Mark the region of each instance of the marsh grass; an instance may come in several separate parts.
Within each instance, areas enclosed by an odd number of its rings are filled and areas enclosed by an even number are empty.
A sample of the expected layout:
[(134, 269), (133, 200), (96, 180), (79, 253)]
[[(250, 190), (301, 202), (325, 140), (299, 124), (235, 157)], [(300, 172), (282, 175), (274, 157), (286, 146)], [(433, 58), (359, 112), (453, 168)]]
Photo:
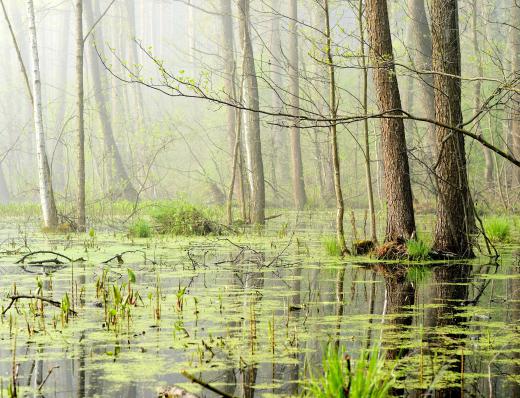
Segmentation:
[(311, 374), (311, 379), (305, 387), (304, 397), (323, 398), (383, 398), (390, 397), (390, 391), (394, 384), (394, 377), (391, 372), (385, 367), (384, 356), (380, 353), (378, 348), (374, 347), (371, 352), (362, 352), (360, 356), (355, 362), (351, 368), (350, 363), (350, 359), (342, 349), (338, 351), (333, 344), (329, 344), (326, 351), (323, 361), (323, 374), (317, 377)]
[(406, 247), (408, 256), (410, 260), (420, 261), (429, 259), (430, 248), (428, 244), (423, 241), (419, 239), (411, 239), (406, 242)]
[(181, 200), (163, 203), (155, 207), (149, 212), (155, 224), (156, 230), (162, 234), (169, 234), (187, 236), (197, 235), (202, 236), (220, 233), (220, 229), (219, 224), (212, 219), (213, 215), (209, 209), (198, 206), (197, 206)]
[(509, 240), (511, 233), (511, 224), (508, 219), (501, 217), (494, 217), (485, 220), (484, 225), (486, 234), (492, 242), (506, 242)]
[(327, 236), (322, 239), (322, 244), (328, 256), (336, 257), (340, 257), (341, 255), (341, 250), (338, 244), (337, 240), (335, 236)]
[(152, 227), (148, 221), (144, 219), (139, 219), (129, 226), (129, 234), (134, 237), (141, 238), (146, 238), (151, 237), (153, 230), (152, 232)]

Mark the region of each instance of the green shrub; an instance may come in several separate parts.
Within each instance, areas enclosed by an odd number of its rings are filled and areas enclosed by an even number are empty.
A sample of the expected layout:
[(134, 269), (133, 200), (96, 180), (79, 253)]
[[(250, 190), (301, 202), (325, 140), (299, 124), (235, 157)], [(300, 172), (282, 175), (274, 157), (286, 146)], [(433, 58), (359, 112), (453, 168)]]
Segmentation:
[(498, 242), (506, 242), (509, 238), (511, 233), (511, 229), (509, 221), (505, 218), (490, 218), (485, 221), (484, 225), (486, 234), (491, 241)]
[(145, 220), (143, 219), (138, 219), (130, 226), (129, 231), (130, 235), (135, 237), (142, 238), (147, 238), (151, 236), (152, 234), (152, 228), (150, 224)]
[(173, 201), (157, 207), (150, 214), (154, 221), (156, 228), (159, 233), (165, 234), (182, 235), (186, 236), (195, 235), (208, 235), (214, 233), (220, 233), (220, 229), (217, 223), (211, 220), (203, 209), (183, 201)]
[(407, 253), (410, 260), (415, 260), (419, 261), (421, 260), (425, 260), (429, 258), (430, 248), (424, 241), (417, 239), (411, 239), (406, 242)]
[(322, 243), (328, 256), (340, 257), (342, 253), (337, 241), (336, 237), (328, 236), (330, 237), (327, 237), (323, 238)]
[(305, 390), (304, 397), (323, 398), (385, 398), (390, 397), (390, 391), (394, 383), (394, 379), (391, 373), (385, 369), (384, 356), (380, 355), (379, 350), (375, 347), (371, 353), (363, 352), (352, 368), (350, 368), (350, 360), (343, 351), (338, 351), (331, 343), (327, 349), (323, 362), (323, 375), (315, 379), (311, 374), (311, 379), (307, 384)]

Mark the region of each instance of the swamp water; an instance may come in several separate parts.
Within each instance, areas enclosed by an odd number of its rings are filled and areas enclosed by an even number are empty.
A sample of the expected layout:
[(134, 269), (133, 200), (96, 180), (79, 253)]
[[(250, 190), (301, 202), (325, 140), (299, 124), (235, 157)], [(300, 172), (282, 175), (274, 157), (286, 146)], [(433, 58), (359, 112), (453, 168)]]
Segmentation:
[[(20, 299), (0, 318), (0, 397), (7, 397), (15, 378), (19, 396), (66, 397), (155, 397), (159, 388), (174, 384), (203, 396), (215, 396), (188, 381), (180, 372), (187, 372), (229, 394), (239, 397), (297, 396), (304, 389), (300, 381), (319, 372), (326, 344), (337, 341), (354, 360), (368, 347), (379, 345), (387, 359), (388, 373), (397, 377), (395, 393), (404, 396), (519, 397), (520, 389), (520, 259), (513, 253), (519, 245), (502, 246), (499, 264), (489, 264), (484, 257), (467, 263), (441, 264), (380, 264), (352, 257), (343, 261), (325, 256), (320, 237), (332, 232), (332, 224), (318, 215), (308, 214), (291, 233), (279, 222), (261, 235), (253, 233), (236, 237), (182, 238), (165, 237), (131, 240), (122, 233), (105, 233), (88, 238), (20, 232), (14, 223), (3, 226), (0, 265), (0, 311), (9, 307), (11, 294), (43, 296), (61, 303), (60, 308), (38, 300)], [(75, 259), (83, 256), (85, 263), (30, 265), (31, 260), (57, 258), (52, 253), (28, 258), (23, 265), (16, 263), (29, 250), (52, 250)], [(125, 251), (134, 251), (108, 262), (103, 262)]]

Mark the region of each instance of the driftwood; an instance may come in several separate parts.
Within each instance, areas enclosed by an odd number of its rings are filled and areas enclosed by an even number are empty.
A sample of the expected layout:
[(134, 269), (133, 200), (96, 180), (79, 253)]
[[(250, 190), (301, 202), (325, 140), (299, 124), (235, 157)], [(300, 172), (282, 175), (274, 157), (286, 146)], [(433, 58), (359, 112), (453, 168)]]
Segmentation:
[(176, 386), (171, 386), (173, 387), (168, 387), (159, 391), (158, 396), (160, 398), (200, 398), (199, 396), (188, 392), (185, 390), (181, 388)]
[[(58, 308), (61, 308), (61, 302), (50, 299), (45, 297), (33, 295), (13, 295), (9, 297), (11, 301), (7, 307), (3, 310), (2, 315), (3, 316), (13, 305), (17, 300), (24, 299), (39, 300), (43, 302), (48, 303)], [(77, 312), (71, 309), (68, 309), (69, 313), (75, 316), (77, 315)]]
[(51, 251), (34, 251), (36, 252), (31, 252), (25, 255), (14, 264), (24, 264), (26, 259), (35, 255), (40, 254), (51, 254), (57, 256), (55, 259), (42, 260), (38, 260), (32, 261), (28, 263), (33, 265), (50, 263), (59, 264), (63, 264), (65, 263), (57, 258), (59, 257), (68, 261), (68, 263), (77, 262), (82, 262), (86, 260), (81, 257), (75, 260), (67, 256), (57, 252)]
[[(118, 264), (123, 264), (124, 262), (123, 256), (126, 254), (135, 253), (139, 253), (143, 254), (143, 256), (146, 263), (147, 259), (148, 261), (146, 252), (145, 252), (141, 250), (130, 250), (117, 254), (102, 262), (100, 263), (103, 264), (107, 264), (113, 261), (113, 260), (117, 260)], [(153, 265), (157, 264), (153, 260), (149, 260)]]
[(192, 382), (200, 385), (206, 389), (215, 393), (225, 398), (235, 398), (235, 397), (214, 387), (207, 383), (186, 372), (187, 371), (182, 371), (181, 374)]

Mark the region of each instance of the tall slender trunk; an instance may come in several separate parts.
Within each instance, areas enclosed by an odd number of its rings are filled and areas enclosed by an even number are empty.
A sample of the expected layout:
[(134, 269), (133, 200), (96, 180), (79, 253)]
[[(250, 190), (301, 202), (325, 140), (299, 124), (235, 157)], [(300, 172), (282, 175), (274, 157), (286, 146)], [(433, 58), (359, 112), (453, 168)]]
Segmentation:
[[(56, 79), (61, 90), (57, 104), (58, 108), (55, 115), (55, 121), (54, 125), (56, 130), (59, 134), (54, 151), (51, 158), (54, 186), (56, 190), (60, 191), (65, 189), (66, 178), (65, 147), (63, 140), (63, 135), (65, 128), (65, 117), (67, 106), (68, 91), (67, 93), (69, 57), (62, 57), (60, 60), (60, 66), (56, 71)], [(60, 45), (59, 54), (69, 54), (70, 28), (70, 14), (69, 10), (64, 10), (61, 20), (60, 33), (59, 41)]]
[[(432, 67), (432, 39), (425, 6), (425, 0), (409, 0), (408, 5), (411, 21), (412, 47), (411, 51), (412, 59), (415, 69), (430, 71)], [(433, 120), (435, 117), (434, 94), (433, 89), (433, 76), (428, 73), (419, 75), (418, 86), (418, 91), (422, 113), (425, 117)], [(426, 155), (431, 157), (436, 153), (435, 146), (436, 148), (435, 130), (433, 125), (427, 124), (427, 131)]]
[(325, 29), (326, 47), (325, 45), (329, 78), (329, 111), (331, 122), (329, 129), (329, 138), (331, 142), (333, 166), (334, 172), (334, 184), (336, 199), (336, 236), (339, 247), (343, 255), (350, 253), (346, 246), (344, 231), (344, 201), (341, 183), (340, 163), (337, 136), (337, 127), (334, 121), (337, 117), (337, 93), (334, 62), (333, 58), (332, 41), (330, 21), (329, 0), (324, 0), (324, 9), (326, 25)]
[[(271, 18), (270, 47), (269, 49), (271, 57), (270, 64), (270, 79), (275, 88), (271, 95), (271, 106), (275, 112), (282, 112), (282, 101), (280, 97), (280, 89), (283, 84), (281, 63), (283, 58), (281, 44), (280, 21), (280, 16), (275, 13), (280, 13), (280, 0), (272, 0), (271, 7), (275, 12)], [(286, 168), (283, 162), (286, 145), (283, 135), (282, 127), (274, 123), (271, 127), (271, 140), (272, 144), (271, 153), (271, 162), (270, 166), (272, 183), (275, 190), (278, 191), (280, 183), (286, 182)]]
[[(386, 241), (408, 240), (415, 231), (415, 221), (404, 125), (402, 118), (380, 119), (381, 127), (381, 142), (383, 154), (383, 160), (387, 213)], [(378, 105), (380, 112), (387, 112), (398, 116), (400, 111), (392, 111), (401, 109), (401, 102), (398, 84), (396, 77), (391, 37), (386, 0), (367, 0), (367, 9), (368, 31), (371, 61), (374, 68), (373, 76), (377, 92)]]
[(40, 199), (45, 227), (53, 229), (57, 226), (58, 222), (57, 212), (52, 185), (51, 175), (46, 150), (46, 142), (43, 121), (41, 89), (40, 71), (34, 7), (33, 0), (27, 0), (27, 7), (29, 22), (29, 29), (31, 49), (32, 67), (32, 90), (34, 101), (33, 108), (36, 137), (38, 170)]
[[(438, 158), (436, 172), (438, 190), (437, 219), (433, 246), (436, 250), (451, 252), (464, 257), (469, 257), (473, 256), (470, 234), (475, 233), (474, 209), (469, 191), (466, 164), (464, 136), (446, 128), (435, 126), (438, 149)], [(462, 123), (461, 98), (461, 83), (460, 78), (452, 76), (461, 76), (461, 62), (458, 11), (458, 0), (431, 0), (431, 11), (433, 47), (433, 63), (434, 79), (436, 120), (446, 125), (458, 126)]]
[(372, 177), (370, 145), (369, 139), (368, 108), (368, 70), (366, 62), (365, 39), (365, 30), (363, 21), (364, 17), (363, 6), (364, 0), (359, 0), (358, 7), (358, 19), (360, 35), (361, 56), (362, 68), (362, 82), (363, 96), (362, 100), (363, 112), (365, 118), (363, 122), (364, 134), (364, 150), (365, 166), (366, 184), (370, 218), (371, 232), (371, 239), (373, 242), (377, 242), (377, 231)]
[(5, 177), (3, 169), (3, 166), (0, 162), (0, 204), (8, 204), (10, 200), (10, 196), (9, 189), (6, 178)]
[[(474, 54), (476, 59), (477, 76), (483, 77), (484, 71), (480, 47), (479, 45), (477, 23), (479, 16), (478, 0), (473, 0), (472, 7), (472, 38)], [(492, 153), (488, 148), (481, 146), (485, 162), (485, 181), (488, 188), (493, 188), (494, 184), (494, 171)], [(474, 88), (474, 113), (479, 112), (481, 105), (481, 91), (482, 81), (477, 78)], [(483, 133), (480, 122), (480, 120), (477, 120), (476, 127), (477, 133), (480, 135), (484, 134)]]
[[(512, 4), (511, 20), (511, 45), (512, 55), (511, 53), (512, 63), (511, 68), (514, 73), (518, 74), (520, 70), (520, 29), (518, 28), (520, 25), (520, 3), (517, 1)], [(513, 153), (516, 158), (520, 158), (520, 94), (517, 90), (512, 96), (511, 107), (512, 105), (511, 120), (511, 132)], [(516, 187), (520, 187), (520, 168), (513, 168), (513, 181)]]
[[(98, 60), (98, 56), (94, 47), (94, 42), (91, 45), (87, 46), (89, 63), (92, 74), (92, 82), (94, 90), (94, 97), (97, 107), (97, 111), (100, 121), (104, 140), (105, 148), (111, 161), (108, 166), (110, 173), (113, 177), (111, 180), (112, 190), (122, 195), (123, 198), (129, 200), (136, 200), (137, 193), (130, 180), (122, 159), (119, 149), (115, 140), (107, 106), (105, 94), (101, 79), (101, 75)], [(90, 1), (85, 3), (85, 15), (88, 26), (92, 26), (94, 22), (94, 17), (92, 5)], [(100, 43), (104, 43), (102, 31), (99, 25), (91, 36)], [(114, 166), (114, 172), (111, 171)]]
[(240, 29), (243, 55), (244, 57), (244, 71), (245, 77), (243, 98), (247, 108), (251, 109), (251, 111), (246, 111), (243, 120), (244, 126), (247, 162), (250, 190), (251, 212), (251, 222), (255, 224), (265, 224), (265, 193), (264, 170), (260, 135), (259, 100), (258, 87), (255, 64), (253, 49), (250, 31), (250, 15), (249, 0), (239, 0), (240, 20)]
[(75, 0), (75, 7), (76, 37), (76, 89), (77, 101), (76, 106), (78, 123), (77, 140), (77, 210), (77, 226), (79, 231), (84, 231), (86, 223), (85, 216), (85, 173), (84, 124), (84, 98), (83, 75), (84, 60), (83, 55), (84, 48), (83, 31), (83, 0)]
[[(299, 72), (298, 35), (298, 13), (297, 0), (290, 0), (289, 5), (289, 46), (288, 50), (289, 70), (289, 94), (290, 98), (291, 114), (297, 118), (300, 113), (299, 109), (300, 105), (299, 97), (300, 93)], [(300, 134), (300, 130), (295, 121), (290, 129), (292, 169), (293, 193), (294, 204), (297, 210), (302, 210), (306, 203), (306, 197), (302, 157)]]

